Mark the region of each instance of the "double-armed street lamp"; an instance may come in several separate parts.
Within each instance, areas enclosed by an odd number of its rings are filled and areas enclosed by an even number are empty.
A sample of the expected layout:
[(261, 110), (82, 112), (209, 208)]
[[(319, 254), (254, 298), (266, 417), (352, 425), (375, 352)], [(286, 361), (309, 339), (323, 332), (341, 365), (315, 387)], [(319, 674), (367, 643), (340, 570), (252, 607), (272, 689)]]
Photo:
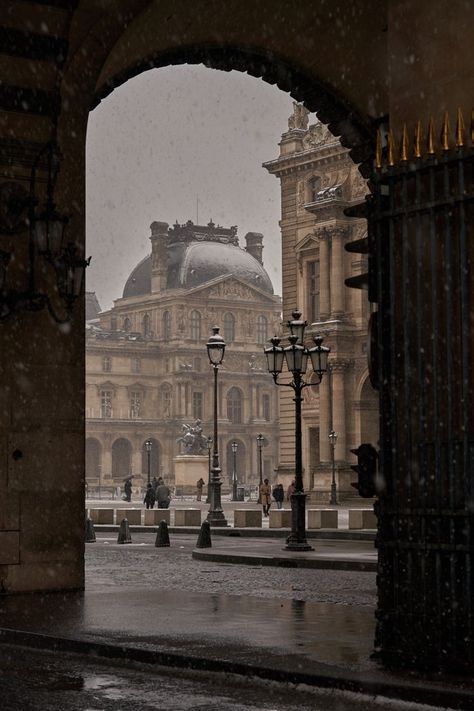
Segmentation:
[(332, 453), (332, 478), (331, 485), (330, 498), (329, 505), (337, 505), (337, 494), (335, 474), (335, 449), (338, 435), (337, 432), (332, 429), (328, 436), (331, 447)]
[(258, 459), (258, 466), (259, 484), (259, 488), (258, 499), (257, 503), (261, 504), (261, 487), (263, 483), (262, 460), (262, 449), (264, 442), (264, 437), (260, 432), (256, 438), (257, 443)]
[(152, 440), (148, 438), (145, 442), (145, 447), (147, 454), (147, 484), (151, 484), (151, 460)]
[(206, 503), (210, 503), (210, 495), (211, 473), (211, 455), (212, 441), (213, 443), (212, 437), (208, 436), (206, 442), (208, 453), (208, 481), (207, 492)]
[(232, 501), (237, 501), (237, 483), (236, 460), (236, 455), (238, 448), (238, 444), (236, 441), (232, 441), (231, 446), (232, 451), (233, 455), (233, 460), (232, 483)]
[(209, 490), (209, 501), (210, 505), (207, 520), (211, 526), (228, 526), (222, 509), (221, 500), (221, 487), (222, 483), (220, 479), (221, 469), (219, 465), (218, 442), (218, 399), (217, 380), (219, 367), (223, 361), (225, 350), (225, 343), (223, 338), (219, 334), (219, 327), (213, 326), (213, 334), (209, 339), (206, 345), (209, 360), (214, 372), (214, 422), (212, 463)]
[[(305, 495), (303, 485), (302, 440), (302, 392), (304, 388), (315, 383), (303, 381), (303, 377), (306, 372), (309, 360), (320, 383), (327, 370), (328, 356), (331, 349), (322, 346), (323, 338), (319, 335), (313, 337), (315, 347), (308, 348), (303, 344), (304, 332), (308, 322), (301, 320), (301, 312), (295, 309), (292, 313), (292, 320), (287, 322), (291, 333), (288, 337), (289, 345), (284, 348), (279, 345), (281, 339), (275, 336), (271, 340), (272, 346), (264, 349), (267, 360), (267, 367), (277, 385), (292, 388), (294, 392), (295, 412), (295, 490), (291, 497), (292, 519), (292, 530), (286, 545), (287, 550), (302, 551), (313, 550), (306, 540), (305, 525)], [(282, 372), (285, 361), (293, 380), (288, 383), (278, 383), (278, 377)]]

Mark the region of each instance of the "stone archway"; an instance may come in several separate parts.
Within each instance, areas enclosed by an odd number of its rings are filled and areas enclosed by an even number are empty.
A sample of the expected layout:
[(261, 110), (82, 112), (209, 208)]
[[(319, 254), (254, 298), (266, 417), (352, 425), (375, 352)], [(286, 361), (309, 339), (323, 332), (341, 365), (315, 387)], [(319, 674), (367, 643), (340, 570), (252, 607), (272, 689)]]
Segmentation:
[(121, 437), (113, 441), (112, 450), (112, 477), (115, 483), (123, 481), (126, 477), (132, 473), (131, 469), (132, 461), (132, 445), (128, 439)]

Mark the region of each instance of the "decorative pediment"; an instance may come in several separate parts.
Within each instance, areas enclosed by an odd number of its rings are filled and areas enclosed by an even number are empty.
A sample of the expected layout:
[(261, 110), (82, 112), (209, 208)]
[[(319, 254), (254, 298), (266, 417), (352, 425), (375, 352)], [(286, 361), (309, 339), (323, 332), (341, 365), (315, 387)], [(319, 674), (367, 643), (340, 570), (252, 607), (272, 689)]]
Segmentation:
[(136, 382), (132, 384), (127, 386), (127, 392), (129, 396), (133, 392), (140, 392), (143, 398), (144, 399), (146, 392), (146, 388), (142, 383)]
[(317, 234), (313, 232), (309, 233), (298, 242), (295, 247), (295, 251), (298, 253), (305, 249), (314, 248), (319, 246), (319, 238)]
[(233, 276), (223, 276), (203, 286), (196, 287), (187, 293), (192, 294), (207, 299), (211, 298), (234, 299), (240, 301), (260, 301), (264, 300), (270, 303), (273, 301), (273, 296), (264, 291), (252, 286), (245, 282)]
[(102, 390), (105, 390), (112, 391), (114, 396), (116, 391), (117, 386), (111, 381), (105, 381), (96, 385), (98, 396)]

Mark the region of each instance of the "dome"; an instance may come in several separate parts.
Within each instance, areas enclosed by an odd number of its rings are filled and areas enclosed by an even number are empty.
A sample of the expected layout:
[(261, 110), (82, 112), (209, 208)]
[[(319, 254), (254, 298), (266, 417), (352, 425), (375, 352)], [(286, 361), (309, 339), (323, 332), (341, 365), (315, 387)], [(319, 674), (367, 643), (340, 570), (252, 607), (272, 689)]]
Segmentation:
[[(169, 244), (167, 248), (168, 263), (167, 274), (167, 289), (174, 289), (178, 288), (187, 289), (193, 288), (225, 275), (232, 275), (248, 284), (273, 295), (273, 288), (270, 278), (261, 263), (251, 254), (234, 243), (202, 239), (198, 241), (176, 242)], [(140, 262), (131, 273), (125, 285), (123, 293), (124, 298), (151, 294), (151, 254)]]

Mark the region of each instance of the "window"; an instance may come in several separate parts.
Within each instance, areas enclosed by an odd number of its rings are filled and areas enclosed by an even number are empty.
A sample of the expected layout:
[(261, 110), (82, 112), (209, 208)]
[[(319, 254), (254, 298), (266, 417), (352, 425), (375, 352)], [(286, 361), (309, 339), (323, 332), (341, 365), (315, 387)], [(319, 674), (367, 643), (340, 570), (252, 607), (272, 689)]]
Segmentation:
[(270, 421), (270, 395), (268, 394), (263, 394), (262, 397), (262, 416), (264, 420), (269, 421)]
[(235, 339), (235, 319), (232, 313), (226, 313), (224, 316), (224, 339), (226, 343), (232, 343)]
[(242, 423), (242, 394), (239, 389), (234, 387), (229, 390), (227, 397), (227, 418), (233, 423)]
[(145, 314), (145, 315), (142, 320), (142, 330), (143, 336), (148, 339), (151, 335), (151, 320), (149, 314)]
[(196, 372), (200, 372), (202, 369), (202, 359), (199, 357), (195, 357), (194, 360), (194, 369)]
[(111, 329), (112, 331), (116, 331), (117, 329), (117, 317), (113, 316), (112, 318), (111, 316)]
[(191, 311), (191, 339), (197, 341), (201, 339), (201, 314), (197, 311)]
[(308, 311), (310, 322), (315, 322), (319, 320), (320, 316), (320, 265), (319, 261), (313, 261), (308, 263)]
[(138, 419), (141, 415), (141, 407), (142, 395), (140, 391), (132, 391), (130, 394), (130, 419)]
[(163, 338), (166, 343), (171, 339), (171, 315), (169, 311), (165, 311), (162, 318), (162, 324)]
[(265, 316), (259, 315), (257, 318), (257, 345), (265, 345), (267, 338), (267, 320)]
[(198, 419), (202, 420), (203, 416), (203, 392), (193, 392), (192, 398), (192, 402), (193, 416), (194, 420)]
[(101, 407), (101, 418), (108, 418), (112, 417), (112, 391), (103, 389), (100, 393)]
[(171, 393), (171, 389), (168, 385), (161, 388), (161, 409), (163, 418), (171, 418), (171, 400), (172, 396)]
[(309, 184), (309, 202), (315, 202), (317, 199), (317, 195), (321, 188), (321, 178), (317, 176), (313, 176), (309, 181), (308, 186)]
[(110, 372), (112, 368), (111, 359), (109, 356), (104, 356), (102, 359), (102, 368), (103, 372)]
[(129, 318), (127, 317), (126, 317), (123, 322), (123, 330), (126, 332), (130, 332), (131, 330), (131, 322)]
[(170, 362), (168, 358), (166, 358), (164, 362), (164, 369), (167, 374), (170, 370)]
[(136, 357), (131, 359), (131, 369), (133, 373), (139, 373), (141, 370), (141, 359)]

